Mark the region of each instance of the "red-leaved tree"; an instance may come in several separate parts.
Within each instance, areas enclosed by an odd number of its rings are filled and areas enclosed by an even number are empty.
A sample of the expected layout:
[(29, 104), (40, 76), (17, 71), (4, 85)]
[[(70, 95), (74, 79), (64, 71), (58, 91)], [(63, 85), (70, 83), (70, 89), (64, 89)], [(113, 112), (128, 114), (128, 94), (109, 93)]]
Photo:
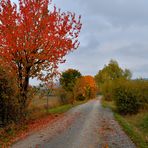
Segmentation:
[(18, 6), (14, 3), (9, 0), (1, 0), (0, 5), (0, 63), (5, 66), (9, 66), (9, 70), (12, 74), (16, 74), (20, 91), (20, 95), (19, 100), (23, 110), (26, 106), (27, 94), (29, 82), (29, 78), (33, 78), (36, 77), (41, 80), (47, 80), (57, 74), (58, 64), (66, 61), (62, 58), (71, 51), (78, 48), (79, 44), (78, 39), (82, 24), (81, 23), (81, 17), (76, 17), (74, 13), (68, 12), (61, 12), (59, 8), (58, 10), (55, 6), (53, 10), (48, 10), (51, 0), (19, 0), (19, 4)]

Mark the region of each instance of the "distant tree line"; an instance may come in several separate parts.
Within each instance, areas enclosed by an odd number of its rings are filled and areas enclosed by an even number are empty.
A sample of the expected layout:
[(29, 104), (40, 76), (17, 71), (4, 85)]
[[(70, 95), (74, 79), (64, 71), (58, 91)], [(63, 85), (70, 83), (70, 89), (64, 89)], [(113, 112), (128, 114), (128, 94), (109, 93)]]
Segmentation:
[(64, 103), (68, 102), (72, 103), (77, 100), (86, 100), (94, 98), (96, 95), (96, 91), (97, 89), (95, 81), (93, 77), (91, 76), (82, 76), (82, 75), (78, 70), (72, 69), (65, 70), (67, 71), (62, 72), (60, 80), (60, 86), (61, 86), (59, 94)]

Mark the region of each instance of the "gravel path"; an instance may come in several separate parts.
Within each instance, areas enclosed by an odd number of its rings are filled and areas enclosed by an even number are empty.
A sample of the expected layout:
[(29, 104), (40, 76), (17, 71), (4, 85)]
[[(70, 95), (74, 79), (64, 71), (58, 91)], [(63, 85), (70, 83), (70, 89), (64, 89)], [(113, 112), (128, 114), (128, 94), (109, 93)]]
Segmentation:
[(68, 148), (121, 148), (135, 148), (135, 146), (125, 133), (123, 132), (118, 124), (114, 119), (113, 114), (109, 109), (102, 108), (100, 104), (100, 98), (98, 98), (98, 99), (90, 101), (89, 102), (82, 105), (80, 105), (72, 109), (68, 112), (66, 113), (64, 117), (61, 118), (55, 122), (51, 124), (46, 128), (39, 131), (29, 136), (25, 139), (21, 141), (19, 141), (11, 147), (14, 148)]

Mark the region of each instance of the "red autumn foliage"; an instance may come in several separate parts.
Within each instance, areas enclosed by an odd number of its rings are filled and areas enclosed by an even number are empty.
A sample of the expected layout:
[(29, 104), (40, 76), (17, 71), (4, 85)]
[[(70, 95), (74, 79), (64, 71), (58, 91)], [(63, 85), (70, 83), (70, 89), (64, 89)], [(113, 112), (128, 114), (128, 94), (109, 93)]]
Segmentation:
[(74, 13), (68, 12), (63, 12), (55, 7), (52, 11), (48, 10), (49, 3), (50, 5), (52, 0), (19, 0), (19, 7), (14, 3), (12, 4), (10, 0), (1, 0), (0, 3), (0, 63), (5, 66), (9, 66), (10, 72), (17, 75), (18, 81), (18, 85), (20, 89), (20, 94), (22, 97), (21, 102), (25, 105), (26, 96), (30, 77), (36, 77), (41, 80), (47, 80), (57, 74), (58, 63), (66, 62), (63, 58), (66, 54), (73, 50), (78, 48), (79, 44), (78, 39), (82, 24), (81, 23), (81, 15), (77, 18)]
[[(0, 131), (0, 134), (4, 136), (2, 137), (4, 138), (0, 139), (0, 147), (2, 144), (2, 147), (10, 147), (11, 144), (21, 139), (23, 139), (30, 134), (39, 130), (45, 128), (50, 124), (58, 119), (62, 117), (62, 115), (57, 118), (56, 116), (52, 115), (48, 115), (48, 116), (38, 119), (30, 121), (29, 120), (26, 124), (24, 121), (21, 125), (14, 125), (14, 127), (11, 125), (7, 127)], [(6, 132), (6, 131), (11, 130), (11, 128), (14, 133), (14, 135), (12, 135)], [(5, 142), (4, 137), (6, 137), (9, 141), (10, 142)]]

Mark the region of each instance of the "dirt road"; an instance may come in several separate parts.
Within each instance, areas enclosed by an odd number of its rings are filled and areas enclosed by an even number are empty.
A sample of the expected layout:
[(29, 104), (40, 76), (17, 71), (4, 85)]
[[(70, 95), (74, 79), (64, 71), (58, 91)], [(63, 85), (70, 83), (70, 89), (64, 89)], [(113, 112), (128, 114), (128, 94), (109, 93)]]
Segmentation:
[(72, 109), (66, 113), (64, 117), (51, 124), (46, 128), (39, 131), (27, 137), (26, 139), (19, 141), (12, 146), (12, 148), (36, 148), (34, 147), (41, 148), (101, 148), (105, 147), (118, 148), (135, 148), (135, 146), (125, 133), (123, 132), (118, 124), (114, 119), (113, 114), (109, 109), (102, 108), (100, 102), (100, 98), (95, 99), (97, 100), (92, 100), (82, 105), (80, 105)]

